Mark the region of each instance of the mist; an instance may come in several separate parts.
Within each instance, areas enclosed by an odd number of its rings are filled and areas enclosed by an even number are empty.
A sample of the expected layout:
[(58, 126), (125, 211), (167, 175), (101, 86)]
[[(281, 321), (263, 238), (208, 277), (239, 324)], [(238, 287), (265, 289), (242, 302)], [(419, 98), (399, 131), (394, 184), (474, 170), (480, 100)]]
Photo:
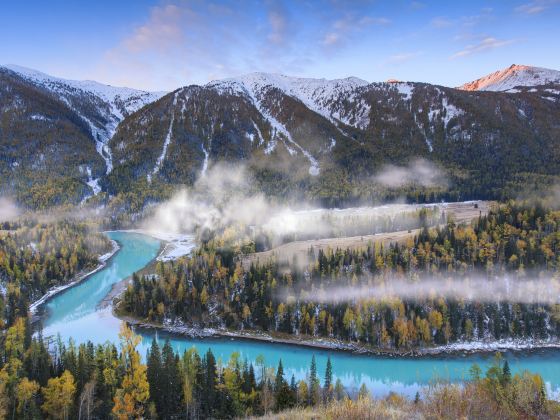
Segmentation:
[[(152, 215), (144, 221), (142, 228), (147, 230), (171, 233), (195, 233), (201, 230), (217, 231), (228, 226), (239, 225), (250, 228), (254, 235), (263, 234), (271, 236), (273, 245), (282, 242), (282, 238), (293, 240), (328, 237), (351, 236), (377, 233), (387, 226), (398, 226), (401, 230), (418, 227), (418, 211), (426, 206), (418, 205), (392, 204), (375, 207), (362, 207), (343, 209), (322, 209), (312, 208), (310, 204), (300, 201), (297, 210), (275, 202), (254, 189), (254, 183), (245, 167), (218, 164), (208, 170), (206, 174), (199, 179), (192, 188), (179, 191), (168, 201), (156, 207)], [(433, 218), (440, 218), (436, 207), (432, 206), (435, 210)]]
[[(554, 277), (544, 278), (516, 279), (505, 276), (492, 279), (488, 279), (481, 276), (469, 277), (471, 278), (437, 279), (424, 279), (414, 282), (397, 279), (389, 279), (378, 285), (349, 287), (330, 287), (318, 290), (308, 291), (301, 291), (300, 301), (327, 303), (339, 303), (373, 299), (380, 300), (394, 298), (410, 301), (418, 301), (440, 297), (451, 299), (481, 302), (503, 302), (533, 304), (560, 304), (560, 280)], [(288, 298), (289, 294), (283, 291), (284, 298)]]
[(0, 197), (0, 222), (10, 221), (18, 217), (21, 213), (19, 209), (14, 202), (10, 199), (6, 197)]
[(389, 188), (396, 188), (411, 185), (419, 185), (425, 187), (448, 187), (448, 181), (444, 173), (436, 166), (433, 163), (421, 158), (416, 159), (407, 166), (402, 166), (386, 165), (373, 177), (373, 181)]

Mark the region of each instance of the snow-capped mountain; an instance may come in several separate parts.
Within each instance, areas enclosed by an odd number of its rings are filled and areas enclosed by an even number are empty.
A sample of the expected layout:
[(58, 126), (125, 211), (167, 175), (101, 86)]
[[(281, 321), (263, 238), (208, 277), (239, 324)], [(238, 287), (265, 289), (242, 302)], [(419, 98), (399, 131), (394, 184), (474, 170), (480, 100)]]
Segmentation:
[(551, 123), (558, 113), (554, 97), (532, 93), (484, 95), (468, 91), (420, 83), (392, 81), (384, 83), (371, 83), (355, 78), (331, 80), (298, 78), (266, 73), (254, 73), (243, 76), (211, 82), (203, 86), (192, 85), (179, 89), (124, 120), (110, 143), (117, 166), (124, 168), (109, 177), (109, 184), (114, 184), (115, 193), (125, 177), (180, 184), (192, 182), (203, 174), (209, 166), (221, 161), (241, 161), (262, 169), (266, 174), (279, 173), (303, 183), (329, 175), (340, 170), (352, 177), (366, 177), (385, 162), (397, 162), (419, 156), (464, 168), (474, 168), (513, 160), (527, 162), (542, 155), (543, 148), (556, 155), (557, 124)]
[[(112, 154), (108, 144), (118, 125), (124, 118), (146, 105), (160, 98), (166, 92), (149, 92), (123, 87), (117, 87), (106, 85), (93, 81), (83, 81), (69, 80), (56, 77), (31, 69), (15, 65), (7, 65), (0, 68), (13, 72), (26, 81), (41, 89), (47, 90), (69, 107), (88, 125), (98, 153), (105, 161), (105, 174), (109, 174), (113, 170)], [(99, 178), (102, 174), (92, 174), (92, 168), (87, 166), (85, 170), (88, 176), (88, 183), (94, 194), (100, 193)]]
[[(361, 181), (370, 186), (372, 175), (386, 164), (400, 165), (420, 156), (449, 167), (463, 178), (469, 174), (494, 174), (468, 187), (469, 192), (494, 188), (493, 181), (509, 179), (510, 173), (560, 174), (560, 92), (554, 83), (557, 71), (516, 67), (457, 89), (421, 83), (394, 81), (371, 83), (352, 77), (334, 80), (299, 78), (275, 74), (258, 73), (181, 88), (165, 95), (102, 85), (95, 82), (69, 81), (13, 66), (0, 68), (0, 188), (28, 194), (47, 196), (48, 206), (71, 194), (73, 202), (101, 189), (111, 195), (133, 191), (153, 191), (156, 197), (163, 184), (180, 185), (191, 184), (218, 162), (243, 163), (250, 167), (262, 188), (284, 194), (294, 188), (308, 189), (319, 195), (330, 194), (330, 185), (342, 185), (335, 194), (352, 195)], [(468, 90), (497, 90), (491, 94)]]
[(560, 71), (537, 67), (513, 64), (509, 67), (495, 72), (471, 82), (462, 85), (458, 89), (470, 91), (484, 91), (519, 92), (514, 88), (523, 87), (531, 87), (542, 86), (552, 84), (560, 84)]

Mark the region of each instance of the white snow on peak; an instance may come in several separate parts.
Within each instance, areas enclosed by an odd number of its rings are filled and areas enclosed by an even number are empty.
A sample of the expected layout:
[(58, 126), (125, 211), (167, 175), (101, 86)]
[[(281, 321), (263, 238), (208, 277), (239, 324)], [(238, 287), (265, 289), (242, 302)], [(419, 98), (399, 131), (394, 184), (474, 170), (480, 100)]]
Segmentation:
[(1, 66), (16, 73), (22, 77), (55, 93), (65, 95), (69, 93), (73, 93), (77, 90), (92, 94), (115, 107), (114, 111), (122, 120), (123, 116), (122, 113), (123, 109), (126, 113), (133, 113), (145, 105), (154, 101), (165, 95), (168, 92), (149, 92), (131, 88), (123, 87), (116, 87), (89, 80), (78, 81), (60, 78), (48, 75), (39, 71), (16, 65), (6, 65)]
[[(131, 88), (111, 86), (88, 80), (83, 81), (69, 80), (56, 77), (25, 67), (14, 65), (0, 66), (13, 72), (33, 84), (49, 91), (56, 96), (81, 117), (88, 124), (92, 136), (96, 144), (96, 150), (106, 162), (106, 174), (110, 173), (113, 167), (112, 158), (109, 142), (116, 130), (119, 123), (123, 120), (125, 116), (137, 111), (144, 106), (161, 98), (167, 92), (148, 92)], [(95, 196), (100, 192), (98, 180), (90, 178), (87, 182)]]
[[(320, 98), (319, 91), (329, 91), (332, 96), (339, 83), (339, 89), (347, 89), (354, 85), (351, 89), (368, 83), (356, 78), (329, 81), (324, 79), (311, 79), (295, 78), (281, 75), (264, 73), (252, 73), (240, 77), (210, 82), (205, 86), (212, 88), (221, 93), (244, 96), (250, 99), (259, 112), (269, 123), (272, 128), (271, 138), (265, 149), (265, 153), (269, 154), (275, 149), (277, 142), (277, 136), (281, 134), (285, 140), (284, 144), (291, 155), (301, 152), (310, 163), (309, 173), (313, 176), (319, 175), (320, 171), (318, 160), (293, 139), (287, 128), (273, 115), (272, 111), (263, 101), (267, 92), (272, 89), (278, 89), (284, 93), (301, 101), (309, 108), (319, 113), (332, 121), (326, 110), (317, 105)], [(324, 89), (320, 90), (322, 85)]]
[[(369, 85), (367, 81), (354, 77), (330, 80), (326, 79), (301, 78), (269, 73), (251, 73), (242, 76), (209, 82), (206, 86), (213, 88), (220, 92), (238, 95), (247, 94), (252, 97), (258, 92), (268, 89), (277, 89), (288, 95), (293, 97), (302, 102), (306, 107), (319, 114), (336, 124), (337, 120), (349, 125), (364, 128), (369, 124), (369, 119), (365, 121), (369, 114), (369, 106), (358, 97), (357, 92), (359, 88)], [(341, 103), (341, 99), (354, 104), (353, 109), (357, 106), (358, 110), (345, 110)]]
[(514, 64), (506, 69), (497, 71), (486, 76), (458, 87), (458, 89), (472, 91), (504, 91), (512, 93), (518, 92), (514, 88), (519, 86), (528, 87), (544, 85), (551, 83), (560, 83), (560, 71), (537, 67), (522, 65), (516, 65)]

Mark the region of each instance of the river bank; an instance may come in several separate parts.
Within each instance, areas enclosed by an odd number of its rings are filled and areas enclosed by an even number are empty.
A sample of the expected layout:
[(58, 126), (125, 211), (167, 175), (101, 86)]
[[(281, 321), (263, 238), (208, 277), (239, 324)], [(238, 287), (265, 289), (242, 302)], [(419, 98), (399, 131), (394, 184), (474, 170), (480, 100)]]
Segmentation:
[(165, 244), (164, 245), (155, 260), (164, 262), (173, 260), (189, 254), (196, 247), (195, 240), (195, 236), (190, 234), (185, 234), (169, 233), (152, 230), (142, 229), (128, 229), (126, 230), (117, 230), (111, 232), (121, 232), (136, 233), (146, 235), (161, 241)]
[(72, 281), (63, 285), (55, 286), (49, 289), (42, 297), (30, 304), (29, 309), (34, 321), (37, 320), (35, 316), (39, 307), (52, 298), (62, 292), (77, 285), (105, 267), (110, 259), (119, 251), (120, 247), (117, 241), (111, 239), (112, 248), (109, 252), (98, 257), (99, 265), (93, 270), (85, 272), (85, 270), (77, 275)]
[(292, 336), (280, 333), (269, 333), (255, 330), (233, 331), (222, 328), (202, 328), (194, 326), (180, 325), (168, 325), (140, 320), (134, 317), (121, 313), (113, 307), (113, 315), (121, 320), (138, 329), (164, 331), (171, 334), (195, 339), (208, 338), (227, 338), (313, 348), (324, 350), (340, 351), (355, 354), (385, 357), (417, 358), (447, 355), (451, 356), (473, 354), (488, 354), (497, 352), (514, 351), (524, 352), (529, 351), (537, 351), (541, 349), (560, 349), (560, 340), (512, 340), (459, 342), (443, 346), (439, 346), (401, 350), (397, 349), (384, 349), (365, 344), (349, 342), (332, 338), (301, 336)]

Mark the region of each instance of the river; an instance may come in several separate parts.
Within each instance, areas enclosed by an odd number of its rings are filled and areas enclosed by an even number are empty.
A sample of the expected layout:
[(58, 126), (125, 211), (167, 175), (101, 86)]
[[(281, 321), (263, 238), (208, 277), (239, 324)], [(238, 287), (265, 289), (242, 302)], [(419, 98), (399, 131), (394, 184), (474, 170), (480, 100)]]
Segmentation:
[[(221, 338), (195, 339), (159, 332), (156, 337), (162, 344), (168, 337), (175, 350), (181, 352), (194, 346), (202, 355), (209, 347), (217, 357), (225, 361), (234, 352), (239, 352), (242, 358), (254, 362), (258, 355), (263, 355), (267, 366), (276, 367), (281, 357), (288, 381), (293, 373), (298, 380), (304, 378), (313, 354), (317, 361), (318, 371), (322, 377), (326, 366), (327, 356), (331, 356), (334, 378), (340, 378), (343, 384), (350, 389), (357, 389), (363, 382), (375, 396), (382, 396), (392, 391), (412, 396), (423, 386), (438, 378), (453, 381), (468, 378), (468, 372), (473, 363), (478, 363), (483, 369), (490, 363), (492, 355), (486, 354), (464, 355), (446, 355), (417, 358), (397, 358), (357, 355), (345, 352), (314, 349), (307, 347), (269, 343), (239, 339)], [(112, 315), (110, 308), (99, 309), (99, 304), (111, 289), (112, 285), (144, 267), (157, 256), (161, 245), (158, 240), (142, 234), (126, 232), (109, 232), (108, 236), (119, 243), (122, 248), (108, 262), (105, 267), (77, 285), (54, 296), (43, 305), (43, 333), (44, 337), (60, 335), (64, 341), (71, 338), (77, 343), (89, 341), (96, 343), (117, 342), (120, 321)], [(546, 382), (549, 393), (557, 399), (560, 395), (560, 350), (548, 349), (529, 352), (506, 352), (506, 356), (514, 373), (525, 369), (541, 374)], [(143, 338), (138, 350), (145, 355), (153, 337), (154, 331), (138, 331)]]

